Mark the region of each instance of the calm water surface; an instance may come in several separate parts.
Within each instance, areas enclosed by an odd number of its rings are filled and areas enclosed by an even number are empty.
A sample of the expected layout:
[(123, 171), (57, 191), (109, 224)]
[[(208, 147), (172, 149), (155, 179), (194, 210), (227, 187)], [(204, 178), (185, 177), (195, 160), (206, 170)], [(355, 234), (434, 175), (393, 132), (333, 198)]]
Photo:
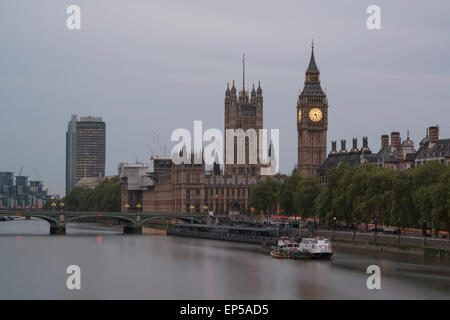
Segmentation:
[[(300, 260), (277, 260), (259, 251), (259, 246), (255, 245), (169, 236), (145, 235), (123, 235), (120, 230), (87, 224), (69, 224), (66, 236), (48, 236), (49, 226), (45, 221), (35, 219), (6, 222), (0, 222), (0, 299), (395, 299), (450, 299), (450, 263), (439, 259), (397, 254), (384, 255), (360, 250), (337, 248), (332, 261)], [(368, 290), (366, 286), (367, 275), (364, 271), (372, 264), (379, 265), (382, 273), (381, 290)], [(65, 272), (68, 265), (79, 265), (81, 269), (81, 290), (67, 290), (65, 284), (68, 276)]]

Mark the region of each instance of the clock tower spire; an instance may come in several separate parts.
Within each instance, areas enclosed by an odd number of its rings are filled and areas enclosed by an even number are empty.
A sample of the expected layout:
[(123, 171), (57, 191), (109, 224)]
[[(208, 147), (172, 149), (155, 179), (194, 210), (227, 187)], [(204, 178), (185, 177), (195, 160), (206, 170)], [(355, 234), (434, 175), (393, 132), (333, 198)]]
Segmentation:
[(298, 98), (297, 105), (298, 156), (297, 172), (303, 177), (314, 176), (322, 163), (326, 158), (326, 154), (328, 115), (328, 104), (326, 95), (321, 87), (320, 80), (320, 73), (315, 60), (314, 51), (314, 42), (312, 42), (311, 57), (305, 75), (304, 87)]

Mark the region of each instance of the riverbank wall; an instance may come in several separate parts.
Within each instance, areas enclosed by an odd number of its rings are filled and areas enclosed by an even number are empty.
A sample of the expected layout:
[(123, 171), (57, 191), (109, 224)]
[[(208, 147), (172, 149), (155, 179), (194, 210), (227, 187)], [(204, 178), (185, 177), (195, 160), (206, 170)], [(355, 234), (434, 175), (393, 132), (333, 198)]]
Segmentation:
[[(315, 235), (330, 239), (336, 246), (354, 247), (363, 248), (369, 250), (388, 252), (397, 252), (408, 253), (418, 255), (426, 255), (450, 258), (450, 240), (446, 239), (413, 237), (407, 236), (390, 235), (369, 233), (358, 233), (354, 234), (351, 232), (335, 232), (331, 230), (319, 230), (316, 231)], [(301, 230), (301, 237), (306, 237), (311, 236), (307, 230)], [(298, 231), (292, 232), (292, 236), (298, 236)]]

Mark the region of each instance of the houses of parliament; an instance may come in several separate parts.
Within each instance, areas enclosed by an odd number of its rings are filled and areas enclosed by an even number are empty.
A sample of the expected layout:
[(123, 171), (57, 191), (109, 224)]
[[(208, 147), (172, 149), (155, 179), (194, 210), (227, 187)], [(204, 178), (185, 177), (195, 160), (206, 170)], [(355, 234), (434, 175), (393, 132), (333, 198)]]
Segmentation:
[[(244, 164), (232, 164), (224, 163), (223, 170), (217, 162), (207, 172), (205, 164), (173, 164), (171, 157), (155, 157), (151, 158), (152, 168), (143, 163), (120, 163), (119, 172), (122, 191), (121, 195), (122, 211), (135, 210), (142, 205), (142, 211), (164, 213), (190, 213), (213, 212), (219, 214), (241, 214), (250, 210), (249, 203), (252, 185), (268, 177), (260, 175), (261, 163), (252, 164), (248, 162), (249, 141), (245, 140), (245, 154), (246, 160)], [(315, 175), (326, 156), (326, 150), (328, 115), (328, 106), (326, 96), (320, 85), (320, 73), (314, 57), (314, 45), (312, 45), (310, 61), (305, 74), (304, 87), (297, 100), (296, 115), (298, 138), (297, 152), (298, 162), (295, 170), (304, 177)], [(249, 92), (245, 86), (245, 62), (243, 59), (243, 87), (238, 91), (233, 80), (231, 87), (227, 85), (224, 102), (224, 129), (253, 129), (257, 131), (263, 128), (263, 93), (260, 82)], [(283, 178), (278, 173), (275, 178)], [(234, 156), (237, 155), (235, 144)], [(259, 155), (259, 141), (257, 141), (258, 151)], [(227, 144), (225, 140), (225, 155)]]

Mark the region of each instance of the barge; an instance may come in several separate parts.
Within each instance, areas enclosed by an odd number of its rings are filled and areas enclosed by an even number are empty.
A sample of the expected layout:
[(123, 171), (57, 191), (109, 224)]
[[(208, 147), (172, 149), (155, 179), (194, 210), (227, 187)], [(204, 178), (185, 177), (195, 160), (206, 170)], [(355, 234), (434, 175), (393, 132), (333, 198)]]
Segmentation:
[(284, 233), (276, 228), (264, 227), (233, 226), (229, 225), (218, 225), (196, 224), (176, 224), (168, 226), (167, 235), (172, 235), (198, 238), (240, 242), (270, 245), (276, 245), (279, 235)]

